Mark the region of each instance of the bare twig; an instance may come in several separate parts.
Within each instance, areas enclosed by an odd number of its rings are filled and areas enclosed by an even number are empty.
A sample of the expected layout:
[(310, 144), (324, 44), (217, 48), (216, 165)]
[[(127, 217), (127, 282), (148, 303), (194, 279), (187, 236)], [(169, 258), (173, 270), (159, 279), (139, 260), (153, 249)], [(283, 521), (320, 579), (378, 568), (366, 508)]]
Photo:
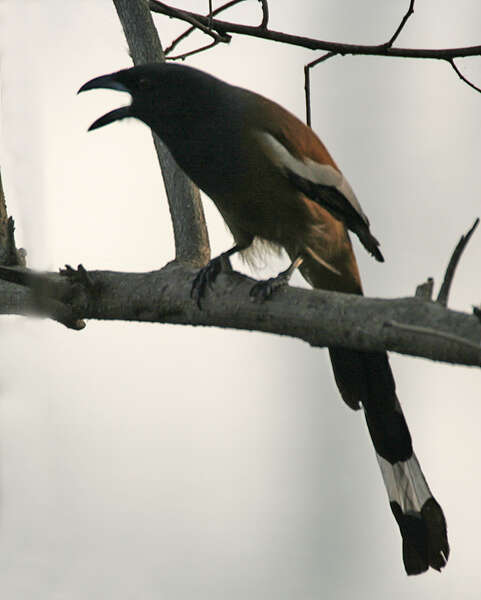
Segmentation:
[(208, 44), (195, 49), (178, 55), (168, 57), (168, 60), (174, 61), (183, 60), (190, 56), (203, 52), (212, 48), (218, 44), (217, 40), (213, 40), (212, 42)]
[(209, 11), (208, 13), (210, 25), (209, 23), (209, 29), (211, 29), (211, 25), (213, 16), (212, 1), (213, 0), (208, 0), (209, 2)]
[[(168, 59), (174, 61), (179, 60), (183, 60), (190, 56), (203, 52), (212, 48), (222, 41), (225, 40), (215, 39), (211, 43), (175, 56), (169, 56)], [(223, 11), (245, 0), (233, 0), (212, 11), (212, 4), (211, 0), (209, 2), (209, 12), (208, 16), (209, 20), (209, 29), (211, 29), (213, 16), (218, 14)], [(192, 26), (172, 42), (165, 52), (167, 56), (178, 43), (196, 30), (197, 26)], [(267, 0), (259, 0), (262, 4), (262, 12), (263, 16), (262, 21), (259, 27), (266, 28), (267, 26), (269, 16)]]
[[(149, 0), (150, 9), (155, 12), (190, 22), (198, 23), (211, 32), (216, 31), (220, 37), (220, 41), (228, 41), (224, 39), (229, 32), (302, 47), (313, 50), (324, 50), (331, 53), (329, 57), (336, 54), (347, 55), (364, 55), (401, 58), (430, 59), (446, 60), (450, 64), (462, 81), (477, 91), (481, 92), (479, 88), (469, 81), (459, 70), (454, 62), (454, 58), (477, 56), (481, 55), (481, 46), (436, 49), (401, 48), (392, 46), (406, 24), (414, 9), (414, 0), (410, 0), (410, 5), (399, 26), (391, 38), (387, 43), (375, 45), (364, 45), (339, 43), (292, 35), (268, 29), (267, 25), (263, 25), (266, 15), (264, 11), (262, 25), (257, 27), (222, 21), (191, 12), (173, 8), (158, 0)], [(263, 7), (268, 3), (263, 2)]]
[(481, 93), (481, 88), (475, 85), (463, 75), (459, 69), (456, 65), (453, 58), (449, 59), (447, 59), (448, 64), (449, 63), (460, 79), (473, 89)]
[(414, 12), (414, 6), (415, 0), (410, 0), (410, 4), (408, 9), (403, 18), (400, 24), (389, 41), (381, 45), (387, 48), (391, 48), (394, 43), (400, 34), (410, 17)]
[(230, 41), (231, 37), (224, 32), (220, 32), (215, 26), (211, 14), (206, 17), (202, 15), (197, 15), (194, 13), (171, 7), (157, 0), (156, 0), (155, 4), (158, 9), (160, 9), (154, 12), (160, 12), (170, 17), (178, 18), (187, 22), (206, 34), (210, 36), (217, 41), (227, 43)]
[(305, 90), (306, 116), (306, 122), (308, 126), (311, 126), (311, 113), (310, 90), (310, 69), (322, 62), (336, 55), (336, 52), (328, 52), (321, 57), (311, 62), (304, 66)]
[[(187, 29), (175, 39), (173, 41), (170, 46), (166, 48), (164, 52), (167, 57), (179, 43), (185, 39), (196, 30), (196, 27), (192, 26)], [(212, 11), (212, 17), (242, 2), (244, 2), (247, 0), (232, 0)], [(185, 58), (184, 54), (177, 57), (169, 58), (172, 60), (176, 60), (176, 58)]]
[(262, 29), (267, 29), (269, 17), (269, 12), (268, 1), (266, 0), (259, 0), (262, 6), (262, 20), (260, 25), (258, 26)]
[[(222, 34), (235, 33), (302, 47), (313, 50), (323, 50), (343, 55), (367, 55), (402, 58), (432, 59), (449, 60), (453, 58), (476, 56), (481, 55), (481, 45), (468, 47), (436, 49), (394, 48), (383, 45), (365, 45), (330, 42), (307, 37), (297, 36), (259, 27), (244, 25), (213, 19), (212, 24), (212, 29)], [(150, 0), (149, 4), (152, 11), (169, 16), (175, 16), (186, 21), (188, 16), (193, 17), (207, 27), (208, 17), (195, 13), (184, 11), (180, 14), (176, 10), (157, 0)]]
[[(311, 114), (310, 91), (310, 70), (314, 67), (337, 54), (336, 52), (332, 51), (325, 54), (321, 57), (304, 66), (305, 84), (306, 119), (307, 125), (311, 126)], [(410, 5), (400, 24), (393, 35), (388, 42), (380, 45), (380, 47), (387, 49), (392, 47), (393, 44), (401, 32), (410, 17), (414, 12), (414, 6), (415, 0), (410, 0)]]
[(445, 273), (444, 279), (437, 298), (437, 302), (444, 306), (447, 306), (448, 297), (456, 269), (462, 254), (466, 246), (479, 223), (480, 219), (478, 217), (468, 232), (464, 235), (462, 235), (452, 254)]

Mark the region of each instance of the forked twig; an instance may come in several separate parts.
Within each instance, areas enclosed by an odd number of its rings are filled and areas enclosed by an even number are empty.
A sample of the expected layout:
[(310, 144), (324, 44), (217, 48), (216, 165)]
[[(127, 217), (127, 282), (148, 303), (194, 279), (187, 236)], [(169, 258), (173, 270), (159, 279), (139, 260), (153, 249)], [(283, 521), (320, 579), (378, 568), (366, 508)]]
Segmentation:
[[(164, 53), (167, 57), (179, 43), (185, 39), (194, 32), (197, 28), (196, 26), (192, 26), (187, 29), (175, 39), (173, 41), (170, 46), (165, 49)], [(217, 8), (212, 11), (212, 17), (242, 2), (244, 2), (247, 0), (232, 0)], [(181, 55), (174, 57), (169, 57), (170, 60), (173, 60), (185, 58), (188, 54), (186, 53), (185, 55)], [(217, 44), (212, 44), (208, 46), (210, 47)], [(207, 47), (207, 46), (202, 48), (204, 51)]]
[(184, 20), (213, 38), (219, 42), (229, 42), (231, 38), (226, 32), (219, 33), (218, 29), (213, 29), (213, 22), (212, 15), (205, 17), (186, 11), (169, 6), (158, 0), (155, 0), (155, 4), (157, 8), (162, 9), (163, 13), (170, 17), (177, 18)]

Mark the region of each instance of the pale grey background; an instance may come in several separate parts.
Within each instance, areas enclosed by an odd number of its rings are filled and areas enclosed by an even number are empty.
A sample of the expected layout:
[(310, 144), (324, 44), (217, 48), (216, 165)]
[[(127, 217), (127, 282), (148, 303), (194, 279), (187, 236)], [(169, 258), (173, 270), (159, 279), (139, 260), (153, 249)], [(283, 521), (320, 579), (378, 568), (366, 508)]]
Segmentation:
[[(90, 322), (82, 333), (71, 332), (54, 323), (15, 318), (1, 319), (0, 474), (0, 590), (5, 599), (222, 599), (407, 598), (480, 598), (480, 374), (475, 370), (392, 356), (399, 392), (424, 470), (448, 518), (452, 557), (445, 571), (407, 579), (402, 567), (400, 537), (390, 511), (363, 419), (343, 406), (333, 383), (325, 352), (297, 341), (253, 333), (152, 325)], [(28, 249), (30, 266), (50, 269), (81, 262), (88, 268), (155, 270), (173, 257), (171, 226), (148, 129), (137, 122), (124, 122), (87, 135), (87, 126), (102, 113), (128, 101), (118, 93), (97, 91), (78, 97), (75, 92), (86, 79), (130, 65), (122, 30), (110, 1), (3, 1), (0, 46), (2, 64), (1, 163), (10, 212), (16, 219), (19, 242)], [(461, 83), (446, 63), (346, 56), (333, 59), (313, 73), (313, 124), (353, 185), (381, 243), (387, 262), (380, 265), (356, 245), (367, 294), (385, 297), (408, 295), (430, 275), (439, 282), (453, 245), (481, 211), (479, 183), (481, 138), (480, 118), (481, 96)], [(188, 62), (226, 79), (266, 94), (304, 118), (303, 67), (316, 53), (236, 37), (231, 44)], [(271, 28), (337, 41), (379, 43), (391, 36), (409, 2), (363, 1), (277, 0), (271, 3)], [(481, 5), (477, 0), (417, 2), (415, 14), (399, 41), (403, 46), (442, 47), (480, 44)], [(456, 276), (451, 305), (464, 311), (481, 301), (479, 274), (481, 239), (479, 232), (468, 248)], [(232, 240), (208, 200), (206, 206), (214, 254), (227, 248)], [(253, 0), (226, 17), (258, 23), (258, 3)], [(170, 19), (155, 17), (164, 44), (183, 28)], [(458, 63), (481, 85), (480, 58)], [(206, 11), (207, 1), (183, 1), (184, 7)], [(273, 259), (269, 274), (282, 266)]]

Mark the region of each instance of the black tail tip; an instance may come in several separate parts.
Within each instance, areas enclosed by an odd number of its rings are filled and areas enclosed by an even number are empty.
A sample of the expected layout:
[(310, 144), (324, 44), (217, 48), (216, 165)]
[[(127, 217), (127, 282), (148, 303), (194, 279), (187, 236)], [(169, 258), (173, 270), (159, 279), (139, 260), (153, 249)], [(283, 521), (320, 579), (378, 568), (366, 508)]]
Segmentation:
[(424, 504), (420, 512), (404, 514), (397, 502), (391, 502), (391, 508), (400, 529), (403, 540), (403, 561), (407, 575), (415, 575), (420, 574), (431, 568), (439, 571), (446, 566), (450, 551), (447, 535), (446, 521), (442, 509), (435, 499), (431, 497)]

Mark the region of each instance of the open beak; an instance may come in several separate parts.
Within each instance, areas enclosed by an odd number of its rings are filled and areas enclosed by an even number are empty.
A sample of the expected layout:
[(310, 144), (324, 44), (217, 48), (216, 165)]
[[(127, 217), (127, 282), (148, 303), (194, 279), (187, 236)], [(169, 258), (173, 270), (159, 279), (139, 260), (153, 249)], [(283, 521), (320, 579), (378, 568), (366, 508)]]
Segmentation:
[[(110, 74), (97, 77), (85, 83), (78, 91), (79, 93), (93, 89), (112, 89), (124, 92), (129, 92), (126, 86), (115, 79), (115, 74)], [(109, 124), (115, 121), (131, 116), (130, 111), (130, 106), (124, 106), (109, 112), (98, 119), (87, 129), (90, 131)]]

